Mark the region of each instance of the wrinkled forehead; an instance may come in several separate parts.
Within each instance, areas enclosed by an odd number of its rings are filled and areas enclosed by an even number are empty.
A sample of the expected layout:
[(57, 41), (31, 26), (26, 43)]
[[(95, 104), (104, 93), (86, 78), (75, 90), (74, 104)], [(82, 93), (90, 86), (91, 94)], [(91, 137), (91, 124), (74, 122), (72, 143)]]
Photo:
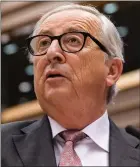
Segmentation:
[(64, 32), (64, 33), (68, 31), (85, 31), (90, 33), (93, 35), (97, 36), (99, 33), (101, 29), (101, 23), (98, 17), (93, 14), (89, 12), (78, 9), (71, 9), (66, 11), (67, 10), (57, 12), (52, 14), (48, 16), (46, 14), (46, 17), (40, 24), (37, 28), (36, 32), (37, 34), (41, 34), (50, 31), (48, 32), (57, 31), (58, 29), (62, 29)]

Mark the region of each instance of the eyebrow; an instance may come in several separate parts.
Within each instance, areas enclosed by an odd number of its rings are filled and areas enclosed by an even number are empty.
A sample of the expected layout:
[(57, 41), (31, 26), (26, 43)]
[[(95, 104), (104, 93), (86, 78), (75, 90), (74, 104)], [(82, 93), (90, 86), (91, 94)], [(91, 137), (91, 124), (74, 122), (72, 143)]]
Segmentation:
[[(82, 29), (77, 27), (67, 27), (69, 28), (65, 29), (64, 33), (71, 32), (84, 32), (86, 31)], [(44, 30), (46, 29), (42, 30), (37, 34), (40, 35), (45, 35), (46, 34), (53, 35), (53, 33), (49, 30)]]
[(83, 31), (81, 28), (77, 27), (69, 27), (70, 28), (66, 29), (66, 32), (82, 32), (80, 31), (84, 32)]
[(37, 34), (39, 35), (43, 35), (48, 34), (52, 35), (51, 31), (49, 30), (42, 30)]

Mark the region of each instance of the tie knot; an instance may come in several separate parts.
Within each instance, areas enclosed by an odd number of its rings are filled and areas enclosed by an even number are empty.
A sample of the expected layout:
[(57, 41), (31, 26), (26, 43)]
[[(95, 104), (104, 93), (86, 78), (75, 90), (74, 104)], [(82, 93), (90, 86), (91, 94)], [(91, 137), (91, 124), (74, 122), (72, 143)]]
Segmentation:
[(81, 140), (86, 137), (86, 134), (80, 131), (72, 130), (68, 130), (61, 132), (61, 137), (66, 141), (64, 142), (71, 141), (74, 143), (75, 143)]

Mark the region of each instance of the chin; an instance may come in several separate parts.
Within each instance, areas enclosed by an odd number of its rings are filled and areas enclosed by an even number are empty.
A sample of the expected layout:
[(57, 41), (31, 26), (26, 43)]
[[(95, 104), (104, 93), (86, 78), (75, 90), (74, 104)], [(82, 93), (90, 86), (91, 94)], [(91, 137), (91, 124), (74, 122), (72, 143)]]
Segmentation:
[(53, 101), (59, 101), (60, 103), (64, 103), (62, 102), (68, 98), (70, 101), (72, 94), (71, 95), (71, 90), (68, 86), (64, 86), (62, 85), (58, 87), (49, 87), (48, 89), (48, 86), (46, 86), (44, 92), (43, 91), (43, 95), (47, 101), (47, 99), (51, 99)]
[(76, 123), (74, 124), (73, 122), (69, 124), (62, 125), (64, 128), (69, 129), (82, 130), (85, 126), (80, 123)]
[(84, 128), (84, 127), (88, 125), (85, 124), (87, 123), (81, 120), (77, 117), (78, 118), (70, 118), (69, 116), (65, 116), (61, 114), (60, 113), (58, 117), (55, 117), (54, 116), (54, 120), (56, 118), (56, 121), (64, 127), (64, 128), (69, 129), (75, 129), (80, 130)]

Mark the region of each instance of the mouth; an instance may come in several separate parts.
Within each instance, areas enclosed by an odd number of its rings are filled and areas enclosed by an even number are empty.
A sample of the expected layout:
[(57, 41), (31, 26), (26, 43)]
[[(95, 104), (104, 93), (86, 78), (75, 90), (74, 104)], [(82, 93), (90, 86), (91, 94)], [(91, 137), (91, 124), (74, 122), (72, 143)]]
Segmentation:
[(62, 73), (57, 72), (53, 71), (55, 72), (48, 72), (46, 76), (47, 80), (50, 79), (58, 79), (63, 77), (64, 79), (64, 75), (60, 74)]
[(50, 78), (54, 78), (61, 77), (65, 77), (59, 74), (50, 74), (47, 78), (47, 79)]

